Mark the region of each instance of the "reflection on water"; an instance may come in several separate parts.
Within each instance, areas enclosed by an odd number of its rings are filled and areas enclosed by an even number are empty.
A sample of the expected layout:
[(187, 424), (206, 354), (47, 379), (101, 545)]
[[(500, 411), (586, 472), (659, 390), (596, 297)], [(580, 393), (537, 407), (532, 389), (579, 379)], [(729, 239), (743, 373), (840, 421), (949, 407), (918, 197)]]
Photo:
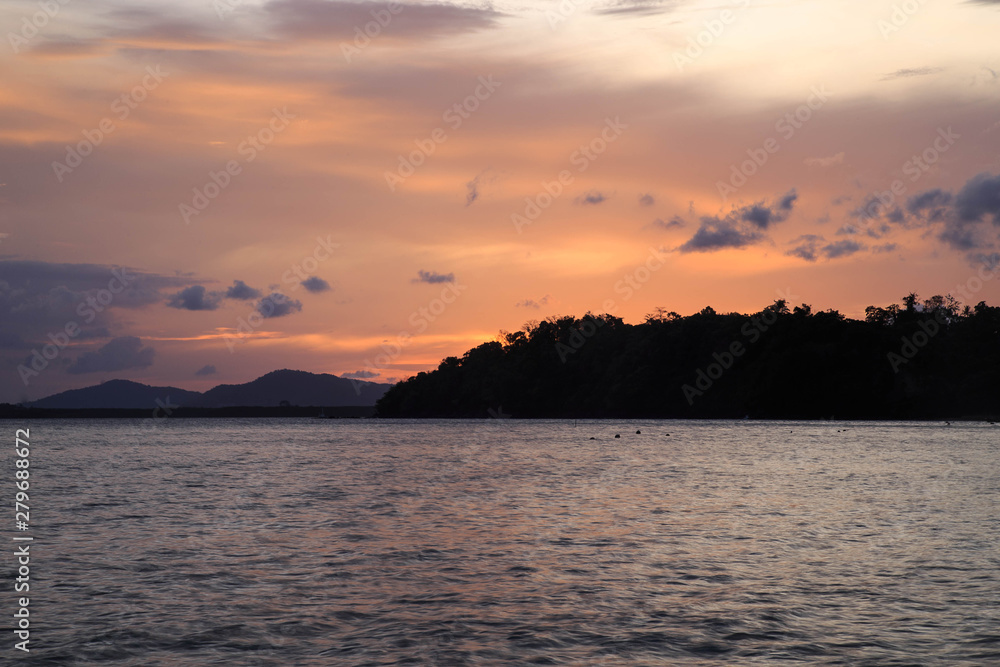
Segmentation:
[(999, 427), (962, 425), (827, 423), (256, 420), (158, 420), (155, 429), (134, 420), (32, 422), (32, 664), (210, 665), (773, 664), (1000, 664)]

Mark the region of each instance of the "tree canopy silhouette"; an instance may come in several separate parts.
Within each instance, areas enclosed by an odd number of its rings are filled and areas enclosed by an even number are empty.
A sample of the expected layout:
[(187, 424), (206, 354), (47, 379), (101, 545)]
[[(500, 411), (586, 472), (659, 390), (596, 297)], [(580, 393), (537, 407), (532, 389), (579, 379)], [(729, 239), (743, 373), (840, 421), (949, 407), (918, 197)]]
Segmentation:
[(816, 312), (806, 303), (791, 310), (782, 299), (753, 314), (718, 313), (710, 307), (686, 317), (659, 308), (634, 326), (611, 314), (551, 317), (475, 347), (460, 357), (447, 357), (434, 372), (422, 372), (392, 387), (376, 405), (380, 417), (485, 417), (499, 413), (524, 418), (558, 417), (769, 418), (805, 418), (872, 419), (996, 417), (1000, 395), (1000, 308), (981, 303), (963, 307), (949, 296), (935, 296), (922, 302), (909, 293), (900, 305), (866, 308), (864, 321), (847, 318), (835, 310)]

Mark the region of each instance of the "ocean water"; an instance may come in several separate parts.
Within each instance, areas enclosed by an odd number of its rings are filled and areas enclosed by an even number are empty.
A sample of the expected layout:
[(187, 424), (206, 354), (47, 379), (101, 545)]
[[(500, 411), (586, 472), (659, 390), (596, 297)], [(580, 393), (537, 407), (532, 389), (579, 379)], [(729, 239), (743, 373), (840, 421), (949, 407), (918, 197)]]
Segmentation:
[[(623, 421), (144, 420), (0, 422), (0, 428), (31, 427), (31, 655), (24, 665), (782, 665), (998, 665), (1000, 652), (1000, 425), (919, 423)], [(8, 582), (16, 575), (9, 536), (3, 554)], [(13, 612), (15, 595), (5, 583), (4, 607)], [(10, 632), (0, 662), (15, 656)], [(4, 469), (13, 477), (10, 447)]]

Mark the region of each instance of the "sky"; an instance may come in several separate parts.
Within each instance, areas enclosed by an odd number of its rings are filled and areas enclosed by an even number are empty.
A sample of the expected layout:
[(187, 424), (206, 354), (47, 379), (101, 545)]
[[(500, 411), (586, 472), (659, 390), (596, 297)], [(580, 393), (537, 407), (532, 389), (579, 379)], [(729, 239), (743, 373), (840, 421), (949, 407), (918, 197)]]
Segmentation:
[(311, 0), (86, 3), (76, 0), (0, 2), (0, 402), (28, 400), (117, 378), (202, 391), (286, 367), (384, 382), (402, 379), (535, 319), (606, 312), (638, 323), (658, 307), (685, 315), (702, 310), (754, 312), (778, 299), (863, 318), (865, 306), (898, 303), (905, 294), (951, 294), (964, 303), (1000, 303), (1000, 288), (990, 272), (1000, 259), (1000, 0), (595, 1), (370, 3)]

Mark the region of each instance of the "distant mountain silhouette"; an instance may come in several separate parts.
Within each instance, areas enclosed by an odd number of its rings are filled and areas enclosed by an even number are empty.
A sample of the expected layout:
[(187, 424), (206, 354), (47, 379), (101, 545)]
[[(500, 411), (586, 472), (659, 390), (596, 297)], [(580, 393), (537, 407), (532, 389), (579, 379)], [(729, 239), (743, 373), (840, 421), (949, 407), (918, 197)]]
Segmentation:
[(249, 383), (237, 385), (220, 385), (206, 392), (190, 406), (195, 407), (263, 406), (278, 406), (283, 400), (294, 406), (372, 406), (392, 385), (351, 380), (328, 374), (320, 374), (291, 370), (279, 370), (267, 374)]
[(58, 393), (28, 404), (32, 407), (63, 409), (83, 409), (106, 408), (133, 409), (153, 409), (158, 406), (157, 400), (166, 403), (168, 399), (171, 405), (185, 404), (201, 397), (201, 393), (184, 390), (174, 387), (155, 387), (127, 380), (110, 380), (99, 385)]
[(179, 407), (277, 407), (285, 402), (291, 406), (372, 406), (390, 388), (389, 384), (350, 380), (327, 374), (315, 374), (302, 371), (278, 370), (267, 374), (249, 383), (236, 385), (220, 385), (204, 393), (184, 390), (176, 387), (155, 387), (126, 380), (113, 380), (94, 386), (62, 392), (27, 404), (31, 407), (59, 409), (152, 409), (167, 405)]

